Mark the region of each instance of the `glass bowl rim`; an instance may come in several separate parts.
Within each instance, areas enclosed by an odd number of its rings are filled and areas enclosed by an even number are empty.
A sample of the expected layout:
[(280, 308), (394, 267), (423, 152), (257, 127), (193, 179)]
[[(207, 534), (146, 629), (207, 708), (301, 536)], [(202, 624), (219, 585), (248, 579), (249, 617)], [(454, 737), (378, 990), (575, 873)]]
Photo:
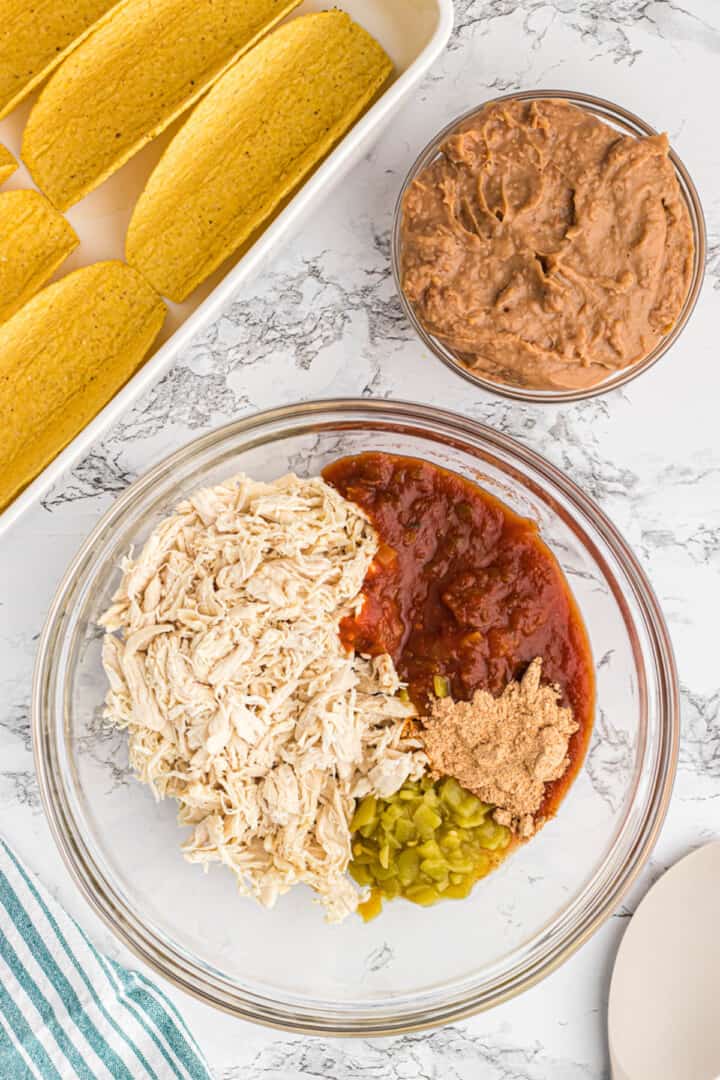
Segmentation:
[[(297, 1034), (368, 1037), (394, 1035), (455, 1022), (508, 1000), (539, 982), (569, 958), (611, 915), (636, 879), (653, 848), (669, 807), (677, 764), (679, 740), (679, 689), (672, 645), (659, 603), (637, 558), (604, 512), (561, 470), (517, 440), (475, 420), (433, 407), (404, 401), (346, 398), (309, 401), (258, 412), (230, 423), (185, 444), (134, 481), (103, 514), (77, 552), (57, 588), (40, 638), (34, 672), (31, 710), (34, 759), (42, 801), (54, 841), (69, 872), (87, 902), (118, 940), (161, 976), (199, 1000), (245, 1020)], [(346, 414), (363, 414), (355, 419), (370, 424), (385, 421), (421, 433), (424, 423), (448, 438), (462, 439), (512, 456), (512, 467), (538, 471), (545, 495), (554, 488), (570, 502), (573, 512), (589, 521), (608, 547), (633, 586), (652, 645), (652, 661), (659, 681), (657, 766), (652, 791), (629, 858), (613, 872), (610, 884), (600, 882), (600, 894), (560, 941), (554, 942), (530, 965), (497, 980), (498, 986), (442, 1002), (425, 1002), (415, 1011), (388, 1017), (371, 1008), (372, 1017), (354, 1018), (348, 1009), (294, 1010), (259, 994), (241, 993), (227, 981), (185, 959), (180, 950), (144, 928), (142, 920), (103, 878), (66, 805), (53, 770), (53, 740), (64, 726), (64, 716), (53, 715), (52, 692), (58, 676), (55, 657), (67, 617), (66, 598), (78, 589), (95, 545), (131, 505), (181, 462), (191, 461), (208, 449), (238, 435), (249, 436), (279, 423), (340, 423)], [(592, 880), (597, 893), (597, 872)]]
[(402, 206), (406, 191), (417, 176), (436, 156), (443, 141), (457, 128), (489, 105), (512, 100), (528, 101), (544, 99), (562, 99), (616, 125), (634, 135), (658, 135), (657, 130), (644, 120), (622, 106), (609, 100), (579, 91), (552, 89), (540, 89), (511, 92), (490, 98), (451, 119), (422, 149), (407, 172), (396, 201), (391, 238), (391, 260), (394, 283), (404, 312), (416, 334), (424, 345), (451, 370), (475, 386), (505, 398), (537, 404), (557, 404), (581, 401), (610, 392), (626, 385), (653, 366), (672, 346), (683, 332), (693, 313), (704, 281), (707, 240), (706, 222), (697, 188), (685, 164), (671, 145), (668, 155), (674, 167), (682, 195), (689, 212), (694, 238), (693, 271), (688, 292), (679, 315), (671, 329), (647, 356), (591, 387), (579, 389), (541, 389), (518, 386), (475, 374), (458, 360), (446, 346), (423, 326), (404, 293), (400, 263), (402, 243), (401, 238)]

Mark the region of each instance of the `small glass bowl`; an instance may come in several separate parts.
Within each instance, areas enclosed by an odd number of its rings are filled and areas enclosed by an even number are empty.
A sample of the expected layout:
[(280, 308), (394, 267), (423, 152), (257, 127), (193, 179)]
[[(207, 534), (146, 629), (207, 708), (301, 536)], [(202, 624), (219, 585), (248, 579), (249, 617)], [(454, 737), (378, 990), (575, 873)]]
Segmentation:
[[(672, 649), (660, 609), (639, 564), (612, 524), (581, 490), (546, 460), (492, 428), (438, 409), (390, 401), (340, 400), (298, 404), (242, 419), (192, 442), (156, 466), (121, 494), (85, 541), (58, 587), (39, 646), (32, 705), (34, 753), (43, 802), (56, 843), (83, 894), (121, 941), (177, 986), (236, 1016), (295, 1031), (331, 1035), (389, 1034), (446, 1023), (493, 1006), (531, 986), (570, 956), (617, 907), (653, 847), (671, 796), (678, 749), (678, 691)], [(102, 636), (97, 624), (120, 580), (119, 562), (132, 546), (137, 552), (151, 531), (189, 492), (242, 471), (265, 481), (285, 474), (316, 475), (332, 460), (369, 449), (423, 458), (476, 481), (518, 513), (533, 518), (568, 578), (586, 625), (597, 670), (597, 717), (586, 760), (555, 818), (463, 899), (424, 909), (398, 899), (366, 926), (358, 916), (328, 927), (307, 888), (292, 889), (271, 912), (238, 895), (233, 877), (223, 866), (212, 866), (208, 875), (182, 859), (174, 801), (155, 802), (149, 790), (129, 774), (125, 733), (104, 728), (101, 711), (107, 685), (100, 658)]]
[(392, 264), (395, 283), (404, 310), (415, 331), (426, 346), (451, 369), (473, 384), (486, 390), (512, 399), (536, 403), (553, 403), (574, 402), (608, 392), (626, 384), (648, 369), (666, 353), (680, 335), (693, 311), (703, 282), (706, 252), (706, 231), (704, 215), (696, 188), (684, 164), (671, 148), (669, 153), (690, 217), (694, 242), (693, 269), (688, 293), (676, 323), (645, 358), (609, 376), (598, 384), (582, 389), (536, 389), (475, 374), (443, 343), (425, 329), (404, 292), (402, 285), (402, 242), (401, 231), (403, 200), (408, 187), (416, 178), (438, 155), (445, 140), (488, 105), (508, 100), (531, 101), (551, 98), (562, 99), (591, 113), (607, 124), (634, 136), (656, 135), (657, 131), (642, 119), (615, 103), (583, 93), (563, 90), (535, 90), (507, 94), (490, 99), (453, 120), (429, 142), (411, 167), (403, 184), (396, 204), (392, 241)]

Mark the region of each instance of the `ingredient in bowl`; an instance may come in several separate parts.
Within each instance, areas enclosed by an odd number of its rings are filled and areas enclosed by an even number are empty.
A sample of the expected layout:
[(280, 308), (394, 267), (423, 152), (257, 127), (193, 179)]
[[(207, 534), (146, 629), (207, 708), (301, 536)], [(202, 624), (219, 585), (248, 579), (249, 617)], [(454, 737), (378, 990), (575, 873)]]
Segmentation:
[(442, 899), (460, 899), (468, 896), (475, 882), (497, 866), (510, 849), (511, 835), (509, 830), (492, 819), (490, 806), (482, 802), (451, 778), (435, 781), (428, 776), (417, 782), (406, 782), (396, 794), (382, 801), (368, 795), (359, 805), (350, 827), (354, 830), (350, 871), (356, 882), (372, 888), (371, 896), (359, 909), (366, 920), (378, 914), (385, 899), (401, 896), (419, 905), (428, 906)]
[(683, 307), (691, 278), (694, 247), (690, 218), (668, 152), (666, 135), (638, 138), (624, 134), (585, 111), (560, 100), (507, 100), (489, 104), (446, 139), (438, 157), (409, 185), (402, 205), (402, 287), (421, 324), (474, 373), (503, 382), (540, 389), (580, 389), (594, 386), (609, 375), (645, 358), (671, 329)]
[(41, 288), (76, 247), (79, 241), (73, 229), (61, 214), (36, 190), (16, 190), (0, 194), (0, 322), (5, 321)]
[(127, 235), (126, 252), (128, 261), (139, 269), (161, 294), (179, 302), (258, 230), (354, 123), (389, 77), (393, 65), (379, 44), (344, 12), (328, 11), (297, 18), (274, 32), (229, 70), (197, 107), (170, 144), (136, 205)]
[(498, 698), (478, 689), (470, 701), (455, 702), (449, 697), (439, 698), (432, 703), (429, 715), (423, 718), (422, 741), (435, 774), (450, 776), (483, 801), (495, 805), (494, 820), (511, 827), (522, 839), (533, 835), (539, 823), (535, 818), (545, 800), (546, 785), (563, 777), (570, 763), (568, 752), (569, 740), (578, 729), (570, 709), (559, 704), (560, 692), (555, 686), (541, 685), (542, 659), (535, 658), (519, 682), (511, 681)]
[(470, 700), (478, 689), (496, 696), (536, 658), (542, 658), (543, 679), (558, 687), (578, 726), (568, 745), (569, 764), (562, 778), (549, 782), (540, 816), (551, 816), (580, 767), (591, 733), (594, 708), (594, 680), (592, 656), (583, 622), (565, 577), (533, 521), (520, 517), (477, 485), (428, 461), (380, 453), (368, 453), (335, 461), (324, 470), (325, 478), (365, 511), (376, 529), (381, 544), (363, 586), (365, 604), (340, 624), (344, 642), (364, 654), (389, 653), (421, 717), (427, 714), (435, 698), (445, 689), (456, 701)]
[[(129, 729), (130, 764), (159, 799), (170, 795), (179, 802), (178, 822), (193, 830), (182, 846), (187, 860), (204, 865), (221, 861), (233, 871), (240, 891), (269, 907), (295, 884), (311, 885), (332, 923), (358, 909), (366, 920), (379, 912), (383, 899), (403, 896), (422, 906), (468, 895), (474, 883), (551, 816), (580, 763), (592, 723), (593, 669), (583, 626), (559, 568), (533, 526), (468, 480), (422, 461), (374, 452), (332, 463), (320, 477), (259, 483), (243, 475), (193, 494), (155, 528), (138, 556), (124, 559), (121, 585), (104, 617), (103, 662), (110, 685), (104, 717), (114, 726)], [(540, 685), (555, 671), (558, 685)]]
[(0, 144), (0, 184), (2, 184), (16, 171), (18, 164), (14, 157), (6, 147)]
[(0, 26), (0, 119), (22, 101), (40, 81), (45, 78), (88, 33), (95, 23), (116, 5), (117, 0), (33, 0), (32, 4), (24, 0), (3, 0)]
[(0, 511), (4, 508), (83, 427), (93, 418), (140, 365), (163, 324), (166, 309), (158, 296), (137, 272), (121, 262), (110, 261), (82, 267), (42, 290), (0, 327)]
[(101, 183), (195, 102), (241, 54), (297, 5), (300, 0), (215, 0), (211, 3), (188, 0), (124, 0), (67, 59), (48, 82), (31, 111), (23, 137), (22, 156), (37, 184), (61, 211), (68, 208)]
[(266, 485), (241, 476), (194, 494), (158, 525), (137, 557), (124, 559), (122, 583), (104, 617), (103, 661), (110, 683), (105, 716), (113, 724), (129, 729), (130, 760), (137, 774), (158, 796), (178, 799), (180, 823), (193, 829), (183, 847), (186, 858), (204, 865), (221, 861), (235, 873), (241, 891), (270, 906), (294, 884), (306, 883), (316, 891), (331, 922), (355, 910), (361, 896), (346, 873), (351, 854), (350, 824), (357, 797), (392, 795), (408, 779), (418, 779), (428, 764), (418, 741), (403, 734), (414, 707), (396, 696), (400, 683), (387, 655), (366, 661), (345, 650), (338, 635), (338, 621), (361, 603), (360, 587), (378, 546), (375, 533), (364, 514), (319, 478), (302, 480), (291, 475)]

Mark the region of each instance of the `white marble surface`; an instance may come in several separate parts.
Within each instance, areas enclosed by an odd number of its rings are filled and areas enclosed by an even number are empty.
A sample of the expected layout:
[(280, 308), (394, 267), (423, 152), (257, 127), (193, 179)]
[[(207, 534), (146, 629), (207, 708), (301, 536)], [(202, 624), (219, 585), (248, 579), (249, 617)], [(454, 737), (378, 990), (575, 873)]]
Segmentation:
[[(151, 463), (200, 433), (246, 412), (304, 398), (357, 394), (405, 397), (441, 404), (496, 425), (552, 458), (601, 503), (638, 552), (662, 602), (675, 643), (682, 687), (683, 743), (674, 800), (657, 849), (634, 894), (597, 935), (559, 971), (521, 998), (456, 1027), (389, 1040), (333, 1041), (289, 1037), (234, 1021), (175, 993), (219, 1078), (231, 1080), (596, 1080), (607, 1075), (605, 1024), (608, 978), (625, 921), (652, 878), (687, 850), (720, 834), (720, 693), (717, 675), (717, 623), (720, 604), (720, 367), (717, 361), (717, 328), (720, 323), (720, 145), (717, 120), (720, 6), (713, 0), (456, 0), (456, 27), (451, 47), (379, 144), (294, 241), (193, 345), (167, 377), (2, 542), (0, 549), (0, 827), (105, 950), (132, 963), (81, 900), (55, 852), (41, 809), (32, 761), (29, 716), (30, 682), (36, 643), (55, 584), (73, 552), (116, 494)], [(709, 226), (707, 281), (691, 325), (668, 357), (625, 391), (565, 408), (523, 407), (477, 392), (422, 352), (400, 312), (388, 267), (390, 216), (401, 177), (419, 149), (448, 118), (495, 93), (534, 86), (579, 89), (615, 99), (667, 131), (697, 181)]]

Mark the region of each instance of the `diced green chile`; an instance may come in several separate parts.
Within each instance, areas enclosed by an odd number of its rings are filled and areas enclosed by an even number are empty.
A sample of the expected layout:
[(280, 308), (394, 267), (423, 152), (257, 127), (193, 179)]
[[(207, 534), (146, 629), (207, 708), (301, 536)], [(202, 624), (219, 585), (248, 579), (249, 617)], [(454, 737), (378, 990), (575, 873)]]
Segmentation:
[(408, 782), (392, 796), (384, 800), (367, 795), (357, 806), (351, 825), (353, 832), (351, 875), (358, 884), (371, 887), (371, 897), (359, 909), (365, 919), (373, 918), (381, 911), (382, 900), (401, 896), (421, 906), (428, 906), (442, 899), (459, 899), (468, 896), (475, 882), (500, 862), (511, 840), (509, 830), (493, 821), (490, 807), (465, 790), (452, 777), (436, 781), (426, 776), (420, 781)]
[(377, 800), (375, 796), (366, 796), (358, 805), (353, 816), (350, 827), (352, 831), (358, 830), (363, 826), (367, 825), (375, 819), (377, 811)]

